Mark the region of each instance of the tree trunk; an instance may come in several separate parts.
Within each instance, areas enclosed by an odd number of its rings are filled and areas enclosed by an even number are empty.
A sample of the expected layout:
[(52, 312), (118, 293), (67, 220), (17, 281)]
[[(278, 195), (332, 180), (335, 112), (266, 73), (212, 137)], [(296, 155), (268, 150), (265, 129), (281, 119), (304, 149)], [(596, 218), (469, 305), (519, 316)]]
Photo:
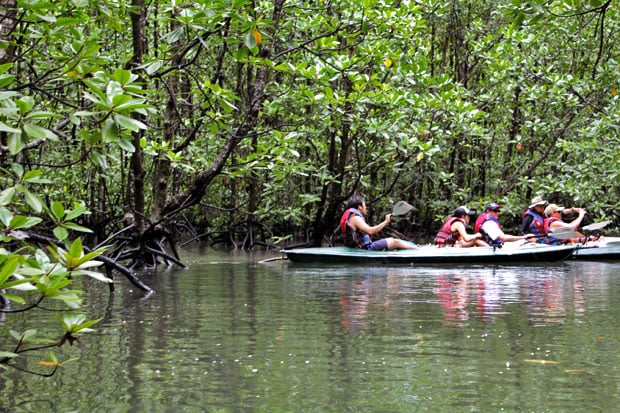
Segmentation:
[[(125, 208), (126, 219), (128, 224), (133, 224), (139, 233), (143, 232), (145, 228), (145, 199), (144, 176), (145, 172), (144, 163), (144, 157), (140, 141), (143, 134), (139, 131), (132, 133), (132, 142), (135, 149), (131, 156), (127, 192), (127, 197)], [(132, 8), (130, 14), (132, 25), (132, 35), (133, 55), (131, 59), (128, 63), (129, 67), (133, 69), (141, 65), (143, 61), (145, 40), (144, 25), (146, 17), (146, 8), (143, 0), (132, 0)], [(132, 115), (135, 118), (142, 117), (136, 113)]]
[(16, 18), (16, 0), (0, 0), (0, 40), (7, 43), (8, 47), (5, 49), (0, 47), (0, 65), (14, 61), (14, 50), (12, 33), (17, 25), (18, 21)]

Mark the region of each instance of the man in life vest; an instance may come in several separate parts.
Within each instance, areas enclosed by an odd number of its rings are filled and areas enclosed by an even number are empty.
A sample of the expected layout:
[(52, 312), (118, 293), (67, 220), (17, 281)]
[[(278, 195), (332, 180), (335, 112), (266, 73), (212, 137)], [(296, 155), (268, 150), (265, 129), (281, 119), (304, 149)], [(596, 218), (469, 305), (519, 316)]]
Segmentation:
[(507, 242), (523, 240), (533, 236), (533, 234), (529, 234), (518, 236), (506, 234), (502, 231), (500, 222), (499, 221), (499, 216), (502, 206), (494, 202), (492, 202), (485, 207), (485, 211), (479, 216), (475, 223), (474, 230), (482, 234), (482, 240), (492, 246), (500, 246)]
[(465, 247), (482, 246), (488, 246), (488, 244), (481, 240), (482, 234), (478, 233), (472, 234), (467, 233), (466, 228), (470, 221), (471, 216), (475, 216), (475, 211), (471, 211), (465, 206), (461, 206), (454, 210), (453, 214), (447, 218), (438, 232), (435, 238), (435, 243), (438, 247), (449, 246)]
[[(580, 242), (579, 239), (560, 240), (553, 237), (553, 232), (561, 228), (569, 228), (575, 231), (578, 229), (586, 213), (586, 208), (568, 208), (561, 207), (555, 204), (549, 204), (544, 211), (546, 217), (544, 221), (544, 229), (547, 236), (545, 239), (546, 243), (557, 245), (558, 244), (574, 242)], [(576, 212), (579, 216), (569, 223), (563, 221), (563, 214), (572, 214)]]
[(546, 203), (548, 202), (539, 196), (535, 196), (531, 201), (531, 203), (522, 216), (522, 223), (519, 229), (519, 235), (523, 235), (530, 233), (539, 236), (536, 241), (539, 243), (545, 243), (545, 238), (541, 236), (546, 235), (544, 227), (544, 210)]
[(391, 214), (386, 215), (384, 221), (377, 225), (371, 226), (366, 223), (366, 218), (367, 211), (365, 199), (359, 195), (353, 195), (347, 203), (346, 209), (341, 218), (340, 223), (340, 229), (342, 233), (344, 242), (346, 246), (376, 251), (400, 249), (417, 249), (417, 245), (397, 238), (388, 237), (373, 242), (370, 236), (378, 233), (389, 224), (392, 218)]

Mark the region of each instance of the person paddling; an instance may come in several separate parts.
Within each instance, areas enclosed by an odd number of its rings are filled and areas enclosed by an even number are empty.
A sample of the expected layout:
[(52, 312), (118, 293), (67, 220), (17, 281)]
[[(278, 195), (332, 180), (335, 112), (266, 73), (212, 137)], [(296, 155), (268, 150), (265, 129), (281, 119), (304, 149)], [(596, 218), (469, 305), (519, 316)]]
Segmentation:
[(417, 245), (397, 238), (388, 237), (373, 242), (370, 236), (378, 233), (390, 223), (392, 218), (392, 214), (386, 215), (384, 220), (379, 224), (372, 226), (368, 225), (366, 221), (367, 209), (365, 199), (359, 195), (354, 195), (347, 202), (346, 209), (341, 218), (340, 223), (340, 227), (344, 240), (345, 246), (376, 251), (400, 249), (417, 249)]
[[(576, 238), (567, 240), (560, 240), (553, 237), (553, 232), (561, 229), (562, 228), (568, 228), (574, 231), (578, 229), (587, 212), (585, 208), (568, 208), (561, 207), (556, 204), (549, 204), (544, 211), (546, 217), (544, 221), (544, 229), (547, 236), (545, 239), (546, 243), (555, 245), (570, 242), (580, 242), (580, 240)], [(563, 214), (567, 213), (571, 214), (577, 212), (579, 216), (569, 223), (563, 221)]]

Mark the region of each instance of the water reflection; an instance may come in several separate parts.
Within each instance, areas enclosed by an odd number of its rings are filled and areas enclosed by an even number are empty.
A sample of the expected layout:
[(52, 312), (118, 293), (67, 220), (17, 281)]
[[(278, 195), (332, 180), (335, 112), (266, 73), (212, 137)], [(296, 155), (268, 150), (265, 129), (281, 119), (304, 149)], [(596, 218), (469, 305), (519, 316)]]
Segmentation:
[(586, 310), (584, 277), (579, 272), (567, 275), (562, 271), (551, 268), (526, 274), (519, 268), (502, 267), (490, 269), (437, 273), (435, 292), (437, 299), (443, 310), (445, 326), (464, 327), (468, 325), (468, 321), (473, 317), (483, 322), (494, 322), (503, 311), (508, 311), (502, 308), (516, 303), (525, 306), (529, 320), (536, 325), (547, 323), (561, 323), (565, 321), (568, 306), (576, 317), (581, 317)]
[(384, 312), (388, 311), (392, 301), (392, 296), (400, 293), (402, 277), (392, 275), (388, 272), (382, 276), (371, 272), (363, 276), (349, 277), (342, 278), (340, 282), (340, 292), (341, 324), (352, 332), (356, 331), (363, 333), (363, 329), (367, 324), (367, 319), (374, 313)]
[(87, 338), (78, 350), (83, 359), (70, 365), (51, 382), (14, 373), (0, 383), (3, 393), (12, 395), (0, 401), (0, 411), (13, 411), (16, 404), (24, 410), (69, 411), (355, 411), (555, 411), (578, 410), (611, 411), (620, 404), (619, 327), (620, 264), (572, 263), (544, 266), (367, 267), (273, 264), (257, 265), (254, 260), (196, 255), (187, 271), (166, 271), (145, 275), (157, 293), (145, 300), (128, 285), (119, 285), (113, 298), (95, 289), (87, 290), (89, 308), (96, 317), (106, 314), (93, 339)]

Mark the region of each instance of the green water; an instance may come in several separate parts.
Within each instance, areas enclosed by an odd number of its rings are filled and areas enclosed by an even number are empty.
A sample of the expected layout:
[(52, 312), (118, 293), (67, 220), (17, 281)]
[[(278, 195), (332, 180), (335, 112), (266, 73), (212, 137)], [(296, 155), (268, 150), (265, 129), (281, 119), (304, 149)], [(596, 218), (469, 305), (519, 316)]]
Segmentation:
[[(539, 266), (459, 266), (395, 267), (307, 266), (279, 261), (259, 265), (257, 256), (221, 254), (209, 250), (200, 254), (185, 252), (189, 270), (167, 269), (141, 278), (158, 292), (147, 298), (119, 276), (114, 296), (94, 283), (86, 284), (88, 314), (103, 319), (95, 333), (85, 336), (81, 345), (65, 348), (59, 353), (67, 358), (79, 356), (81, 361), (68, 364), (50, 379), (12, 371), (0, 372), (0, 411), (111, 412), (309, 412), (518, 411), (545, 412), (568, 411), (620, 411), (620, 263), (572, 262)], [(20, 318), (11, 316), (4, 323), (3, 328), (18, 328)]]

